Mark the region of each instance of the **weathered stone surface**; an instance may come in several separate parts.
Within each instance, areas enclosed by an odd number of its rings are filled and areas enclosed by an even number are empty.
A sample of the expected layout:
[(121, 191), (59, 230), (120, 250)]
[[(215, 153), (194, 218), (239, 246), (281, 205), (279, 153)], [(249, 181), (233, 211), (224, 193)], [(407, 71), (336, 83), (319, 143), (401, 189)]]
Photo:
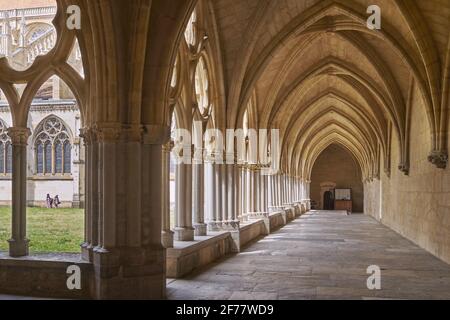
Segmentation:
[[(352, 215), (348, 216), (333, 212), (311, 212), (294, 221), (278, 231), (253, 244), (235, 256), (225, 259), (209, 268), (191, 275), (183, 280), (177, 280), (169, 283), (167, 291), (169, 299), (202, 299), (211, 293), (211, 298), (240, 299), (450, 299), (450, 266), (374, 220), (367, 215)], [(366, 283), (368, 277), (367, 268), (371, 265), (378, 265), (381, 269), (381, 278), (382, 290), (368, 291)]]

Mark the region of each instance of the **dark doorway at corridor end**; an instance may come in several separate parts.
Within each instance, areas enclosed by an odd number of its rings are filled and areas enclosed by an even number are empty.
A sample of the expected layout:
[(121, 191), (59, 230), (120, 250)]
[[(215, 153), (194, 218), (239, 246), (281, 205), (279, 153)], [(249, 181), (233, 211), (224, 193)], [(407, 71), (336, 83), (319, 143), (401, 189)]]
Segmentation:
[(317, 159), (312, 170), (311, 181), (311, 199), (317, 203), (318, 209), (325, 209), (330, 210), (331, 200), (326, 203), (325, 196), (331, 188), (347, 188), (351, 189), (353, 205), (353, 212), (358, 213), (363, 212), (364, 204), (364, 195), (361, 168), (352, 154), (343, 147), (336, 144), (332, 144), (323, 151)]

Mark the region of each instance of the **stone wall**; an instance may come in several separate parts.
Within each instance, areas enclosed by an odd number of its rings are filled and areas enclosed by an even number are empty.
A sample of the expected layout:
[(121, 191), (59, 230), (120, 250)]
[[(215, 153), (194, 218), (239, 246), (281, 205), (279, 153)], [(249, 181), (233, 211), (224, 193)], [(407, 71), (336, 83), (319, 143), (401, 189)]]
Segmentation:
[(348, 152), (336, 145), (331, 145), (318, 157), (312, 170), (311, 183), (311, 199), (320, 204), (321, 200), (321, 189), (320, 184), (326, 182), (332, 182), (336, 183), (336, 188), (352, 188), (353, 204), (353, 212), (363, 212), (363, 202), (364, 196), (362, 179), (361, 174), (361, 170), (359, 166)]
[[(382, 194), (381, 200), (377, 192), (380, 192), (376, 185), (380, 184), (377, 180), (365, 185), (366, 212), (386, 225), (443, 260), (450, 263), (450, 173), (448, 166), (446, 170), (438, 169), (426, 160), (431, 150), (430, 131), (426, 111), (417, 92), (414, 97), (411, 118), (411, 130), (410, 171), (408, 177), (396, 168), (400, 162), (398, 137), (394, 136), (392, 142), (392, 163), (391, 176), (381, 173), (381, 190)], [(378, 206), (382, 207), (381, 216), (377, 210)]]

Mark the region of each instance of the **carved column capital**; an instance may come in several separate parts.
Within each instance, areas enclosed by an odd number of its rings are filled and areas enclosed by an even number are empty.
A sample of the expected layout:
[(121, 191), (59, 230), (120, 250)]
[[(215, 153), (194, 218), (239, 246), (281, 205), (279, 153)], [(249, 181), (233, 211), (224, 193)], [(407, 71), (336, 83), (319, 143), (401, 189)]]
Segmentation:
[(96, 130), (90, 127), (85, 127), (81, 129), (80, 130), (80, 137), (83, 139), (84, 145), (90, 145), (97, 141), (97, 137)]
[(436, 166), (437, 168), (444, 169), (447, 167), (448, 161), (448, 155), (447, 151), (435, 150), (431, 152), (431, 153), (428, 157), (429, 162), (430, 162)]
[(405, 175), (409, 175), (409, 168), (410, 170), (409, 164), (405, 163), (400, 163), (398, 167), (400, 171), (404, 173)]
[(31, 133), (30, 129), (29, 128), (15, 127), (9, 127), (7, 131), (8, 135), (11, 139), (11, 141), (12, 145), (21, 146), (26, 146), (28, 143), (28, 138), (30, 137)]
[(143, 140), (144, 144), (156, 145), (158, 144), (162, 145), (170, 141), (170, 127), (166, 126), (152, 125), (146, 125), (144, 126), (143, 127)]
[(117, 123), (101, 123), (97, 125), (96, 124), (95, 129), (98, 141), (101, 142), (107, 142), (112, 143), (117, 142), (120, 138), (122, 131), (121, 125)]
[(166, 143), (162, 145), (163, 152), (169, 153), (172, 152), (172, 151), (174, 147), (174, 142), (175, 141), (171, 140)]
[(129, 142), (141, 142), (143, 137), (144, 129), (142, 125), (135, 124), (133, 125), (122, 126), (121, 132), (119, 132), (119, 135), (121, 135)]

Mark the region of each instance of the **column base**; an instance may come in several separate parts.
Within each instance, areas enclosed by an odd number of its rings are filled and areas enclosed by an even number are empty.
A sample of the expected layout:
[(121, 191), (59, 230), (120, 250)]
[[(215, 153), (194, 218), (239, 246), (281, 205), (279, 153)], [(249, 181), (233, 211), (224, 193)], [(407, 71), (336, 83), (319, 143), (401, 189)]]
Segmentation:
[(165, 230), (167, 231), (162, 231), (161, 236), (161, 242), (163, 247), (166, 248), (173, 248), (174, 246), (174, 232), (170, 230)]
[(19, 257), (28, 256), (29, 254), (29, 240), (27, 239), (20, 240), (10, 239), (9, 241), (8, 239), (9, 247), (9, 255), (12, 257)]
[(90, 262), (94, 261), (93, 260), (93, 249), (94, 247), (89, 243), (83, 243), (81, 246), (81, 250), (82, 260)]
[(206, 236), (207, 234), (207, 225), (203, 223), (199, 224), (195, 224), (194, 227), (195, 230), (194, 235), (197, 236)]
[(95, 282), (94, 299), (131, 299), (135, 300), (154, 299), (165, 299), (165, 267), (166, 261), (165, 250), (160, 244), (155, 246), (139, 247), (127, 247), (109, 251), (102, 248), (95, 248), (93, 252), (94, 262)]
[(174, 231), (174, 240), (177, 241), (193, 241), (194, 239), (194, 228), (188, 228), (190, 227), (186, 228), (175, 228)]
[(208, 222), (207, 229), (208, 227), (208, 231), (214, 232), (218, 231), (222, 231), (221, 230), (222, 223), (214, 221), (215, 222)]
[(234, 231), (239, 230), (240, 225), (240, 221), (238, 220), (233, 220), (229, 221), (226, 221), (222, 222), (222, 223), (219, 229), (221, 230), (219, 231)]

